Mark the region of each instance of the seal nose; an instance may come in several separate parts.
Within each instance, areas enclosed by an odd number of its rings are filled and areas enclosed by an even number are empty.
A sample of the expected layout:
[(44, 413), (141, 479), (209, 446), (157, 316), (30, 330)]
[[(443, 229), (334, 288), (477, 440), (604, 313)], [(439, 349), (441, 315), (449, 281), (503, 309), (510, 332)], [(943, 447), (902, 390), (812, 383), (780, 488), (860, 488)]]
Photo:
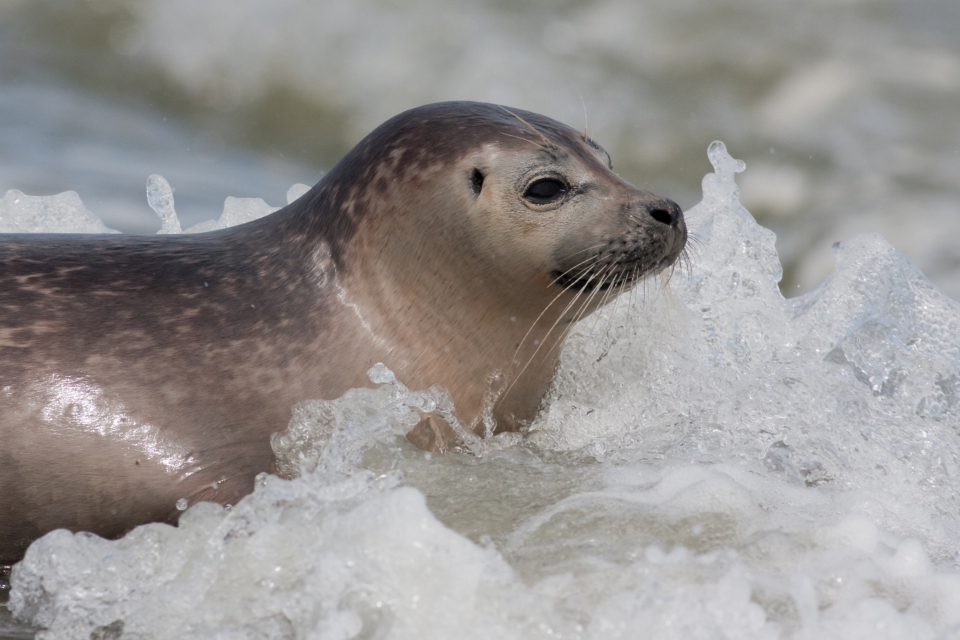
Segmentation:
[(683, 217), (682, 209), (676, 203), (668, 199), (664, 199), (646, 206), (650, 216), (660, 223), (668, 225), (672, 227), (677, 225)]

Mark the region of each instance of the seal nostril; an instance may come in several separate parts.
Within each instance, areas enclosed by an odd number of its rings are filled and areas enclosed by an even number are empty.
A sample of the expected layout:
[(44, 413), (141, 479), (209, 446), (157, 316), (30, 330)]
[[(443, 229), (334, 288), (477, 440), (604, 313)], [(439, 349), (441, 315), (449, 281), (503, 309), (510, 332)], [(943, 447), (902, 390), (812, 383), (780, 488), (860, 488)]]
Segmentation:
[(471, 189), (475, 197), (479, 195), (481, 191), (483, 186), (484, 178), (483, 174), (478, 169), (474, 168), (471, 175), (470, 181), (471, 185)]
[(674, 219), (672, 214), (667, 209), (657, 208), (650, 210), (650, 215), (656, 220), (661, 223), (669, 225), (673, 223)]

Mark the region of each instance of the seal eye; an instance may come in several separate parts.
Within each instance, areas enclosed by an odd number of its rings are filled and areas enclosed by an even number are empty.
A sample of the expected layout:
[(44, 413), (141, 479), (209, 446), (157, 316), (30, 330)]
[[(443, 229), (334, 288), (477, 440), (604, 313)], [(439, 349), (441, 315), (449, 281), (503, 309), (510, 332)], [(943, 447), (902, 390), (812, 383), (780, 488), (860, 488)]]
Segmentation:
[(548, 204), (557, 201), (565, 195), (568, 189), (566, 184), (554, 178), (543, 178), (536, 181), (529, 185), (523, 195), (523, 198), (532, 203), (539, 205)]

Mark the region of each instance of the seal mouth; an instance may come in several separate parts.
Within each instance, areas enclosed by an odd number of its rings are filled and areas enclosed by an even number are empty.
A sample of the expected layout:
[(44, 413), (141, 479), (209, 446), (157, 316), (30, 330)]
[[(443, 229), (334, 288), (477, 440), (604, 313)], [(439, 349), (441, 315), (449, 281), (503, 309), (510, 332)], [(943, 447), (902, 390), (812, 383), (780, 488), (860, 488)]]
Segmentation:
[(663, 256), (650, 255), (649, 247), (645, 250), (632, 243), (619, 239), (610, 242), (604, 250), (582, 263), (566, 269), (555, 269), (550, 273), (553, 283), (565, 289), (590, 292), (595, 290), (624, 289), (652, 275), (659, 273), (674, 264), (683, 249), (685, 238), (677, 237)]
[(645, 278), (650, 275), (658, 273), (670, 265), (673, 261), (666, 258), (653, 265), (649, 265), (645, 267), (640, 260), (633, 263), (622, 263), (613, 268), (609, 266), (567, 271), (555, 270), (550, 273), (554, 283), (565, 289), (590, 292), (596, 290), (603, 291), (613, 288), (626, 288)]

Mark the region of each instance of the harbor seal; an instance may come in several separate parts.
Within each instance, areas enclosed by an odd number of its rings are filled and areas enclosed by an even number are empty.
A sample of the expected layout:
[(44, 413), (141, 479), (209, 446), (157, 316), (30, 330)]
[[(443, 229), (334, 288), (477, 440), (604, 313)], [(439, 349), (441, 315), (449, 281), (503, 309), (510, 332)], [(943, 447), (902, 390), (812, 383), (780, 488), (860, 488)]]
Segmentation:
[[(336, 398), (352, 387), (371, 386), (365, 371), (382, 361), (411, 389), (440, 383), (451, 392), (459, 419), (477, 431), (515, 430), (533, 418), (551, 382), (565, 328), (641, 279), (671, 266), (683, 250), (687, 231), (678, 205), (632, 186), (613, 173), (607, 152), (583, 134), (541, 115), (482, 103), (450, 102), (419, 107), (392, 118), (368, 135), (304, 196), (270, 216), (233, 228), (190, 236), (9, 235), (0, 239), (0, 564), (17, 560), (31, 541), (57, 527), (115, 537), (144, 522), (175, 522), (183, 505), (206, 499), (230, 505), (252, 490), (256, 474), (272, 469), (271, 435), (287, 426), (292, 405), (308, 398)], [(423, 448), (442, 449), (449, 425), (428, 414), (409, 438)]]

